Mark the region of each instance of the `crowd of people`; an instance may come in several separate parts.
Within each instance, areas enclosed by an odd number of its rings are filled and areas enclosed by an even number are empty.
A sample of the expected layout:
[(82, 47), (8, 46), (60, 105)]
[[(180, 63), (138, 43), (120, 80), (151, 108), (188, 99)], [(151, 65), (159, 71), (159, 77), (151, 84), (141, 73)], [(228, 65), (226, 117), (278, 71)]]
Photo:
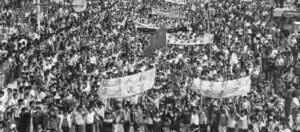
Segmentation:
[[(189, 2), (185, 5), (161, 1), (146, 1), (105, 0), (97, 1), (89, 0), (87, 8), (84, 12), (74, 12), (71, 6), (65, 6), (60, 3), (71, 5), (71, 1), (42, 1), (51, 4), (43, 5), (41, 9), (40, 29), (37, 29), (36, 11), (32, 1), (26, 1), (2, 4), (0, 15), (0, 62), (6, 65), (1, 68), (1, 73), (13, 74), (12, 79), (16, 85), (4, 86), (0, 94), (0, 132), (9, 132), (191, 132), (300, 132), (299, 86), (300, 82), (298, 62), (300, 64), (299, 44), (293, 31), (283, 32), (279, 24), (275, 22), (272, 13), (274, 6), (261, 1), (244, 2), (239, 0)], [(153, 89), (132, 97), (113, 99), (102, 98), (97, 92), (103, 80), (127, 76), (148, 70), (154, 67), (158, 69)], [(144, 56), (143, 51), (150, 45), (151, 33), (137, 30), (136, 22), (154, 25), (158, 27), (166, 24), (168, 29), (187, 27), (186, 31), (173, 30), (168, 33), (179, 39), (189, 40), (207, 33), (214, 34), (213, 44), (188, 45), (176, 45), (168, 44), (165, 48), (156, 50), (153, 56)], [(193, 79), (198, 78), (205, 80), (219, 82), (237, 79), (251, 75), (251, 92), (245, 95), (223, 99), (213, 99), (199, 94), (190, 89)], [(171, 17), (152, 13), (153, 9), (174, 13), (183, 17)]]

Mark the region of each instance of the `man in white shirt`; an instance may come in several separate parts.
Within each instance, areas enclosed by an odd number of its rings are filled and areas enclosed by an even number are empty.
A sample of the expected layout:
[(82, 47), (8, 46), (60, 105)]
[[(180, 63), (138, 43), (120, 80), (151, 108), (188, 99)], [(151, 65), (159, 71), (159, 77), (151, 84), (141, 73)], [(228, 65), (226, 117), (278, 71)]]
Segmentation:
[(88, 108), (88, 112), (86, 116), (86, 132), (93, 132), (94, 128), (94, 124), (96, 113), (91, 109), (93, 108)]
[(196, 110), (193, 110), (192, 114), (191, 112), (191, 122), (190, 125), (191, 123), (190, 129), (191, 127), (191, 130), (199, 129), (199, 115), (197, 111)]

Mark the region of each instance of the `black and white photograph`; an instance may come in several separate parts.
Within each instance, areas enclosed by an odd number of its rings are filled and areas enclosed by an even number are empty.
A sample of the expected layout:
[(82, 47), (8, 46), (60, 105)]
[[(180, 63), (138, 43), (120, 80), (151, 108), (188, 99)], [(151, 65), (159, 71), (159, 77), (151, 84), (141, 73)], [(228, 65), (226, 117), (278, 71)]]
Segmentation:
[(300, 132), (300, 0), (115, 0), (0, 0), (0, 132)]

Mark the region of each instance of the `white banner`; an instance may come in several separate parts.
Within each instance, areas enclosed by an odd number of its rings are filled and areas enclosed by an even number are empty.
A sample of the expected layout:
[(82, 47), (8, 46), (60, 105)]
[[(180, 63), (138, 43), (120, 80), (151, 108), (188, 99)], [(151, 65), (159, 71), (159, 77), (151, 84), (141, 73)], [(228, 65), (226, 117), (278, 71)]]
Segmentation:
[(243, 2), (252, 2), (252, 0), (240, 0)]
[(208, 97), (215, 98), (226, 98), (230, 97), (235, 96), (245, 95), (250, 92), (251, 80), (250, 76), (249, 76), (247, 77), (246, 77), (234, 80), (222, 82), (216, 82), (206, 81), (198, 79), (194, 79), (193, 84), (191, 88), (192, 89), (198, 93)]
[(141, 73), (140, 73), (129, 76), (118, 78), (106, 80), (102, 81), (98, 92), (101, 98), (120, 98), (132, 96), (146, 91), (152, 88), (154, 85), (156, 73), (156, 68), (154, 68)]
[(167, 2), (175, 3), (180, 4), (187, 4), (186, 0), (164, 0)]
[(172, 18), (181, 18), (181, 16), (176, 12), (167, 12), (161, 11), (158, 9), (152, 9), (152, 14), (159, 15)]
[(137, 22), (135, 22), (135, 27), (138, 28), (152, 29), (159, 29), (159, 28), (151, 24), (144, 24)]
[(170, 34), (167, 34), (167, 40), (168, 44), (181, 45), (193, 45), (208, 44), (213, 43), (213, 34), (206, 33), (208, 34), (204, 34), (203, 36), (198, 37), (194, 39), (186, 40), (178, 39)]
[(284, 12), (289, 11), (296, 11), (296, 9), (290, 8), (275, 8), (273, 12), (273, 16), (277, 17), (281, 17)]
[(87, 7), (87, 1), (85, 0), (74, 0), (72, 4), (73, 5), (73, 9), (77, 12), (80, 12), (84, 11)]

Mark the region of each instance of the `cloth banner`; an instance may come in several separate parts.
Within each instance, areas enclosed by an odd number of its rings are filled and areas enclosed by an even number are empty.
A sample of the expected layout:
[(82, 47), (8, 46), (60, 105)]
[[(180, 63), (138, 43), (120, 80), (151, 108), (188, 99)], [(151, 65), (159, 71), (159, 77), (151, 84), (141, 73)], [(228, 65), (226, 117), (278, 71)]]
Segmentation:
[(85, 0), (74, 0), (72, 4), (73, 4), (73, 9), (77, 12), (82, 12), (82, 11), (86, 10), (87, 6), (87, 1)]
[(169, 44), (180, 45), (193, 45), (208, 44), (213, 43), (213, 35), (209, 33), (207, 33), (202, 36), (198, 37), (194, 39), (186, 40), (178, 39), (170, 34), (167, 34), (167, 41)]
[(173, 12), (167, 12), (161, 11), (158, 9), (152, 9), (152, 14), (159, 15), (172, 18), (181, 18), (181, 15), (177, 14), (179, 13)]
[(252, 0), (240, 0), (243, 2), (252, 2)]
[(300, 14), (299, 12), (293, 11), (287, 11), (283, 13), (283, 16), (287, 18), (299, 18)]
[(275, 8), (273, 12), (273, 16), (277, 17), (281, 17), (282, 16), (284, 12), (289, 11), (297, 11), (295, 9), (289, 8)]
[(164, 0), (167, 2), (181, 4), (187, 4), (186, 0)]
[(98, 92), (101, 98), (121, 98), (133, 96), (146, 91), (152, 88), (154, 85), (156, 73), (156, 68), (154, 68), (141, 73), (140, 73), (124, 77), (112, 79), (110, 79), (102, 81), (99, 89)]
[(201, 80), (197, 78), (198, 79), (194, 79), (191, 89), (202, 95), (213, 98), (226, 98), (236, 96), (244, 95), (250, 92), (251, 80), (250, 76), (246, 77), (234, 80), (222, 82), (214, 82)]
[(135, 22), (135, 27), (138, 28), (151, 29), (155, 29), (155, 30), (159, 29), (159, 28), (151, 24), (145, 24), (137, 22)]

